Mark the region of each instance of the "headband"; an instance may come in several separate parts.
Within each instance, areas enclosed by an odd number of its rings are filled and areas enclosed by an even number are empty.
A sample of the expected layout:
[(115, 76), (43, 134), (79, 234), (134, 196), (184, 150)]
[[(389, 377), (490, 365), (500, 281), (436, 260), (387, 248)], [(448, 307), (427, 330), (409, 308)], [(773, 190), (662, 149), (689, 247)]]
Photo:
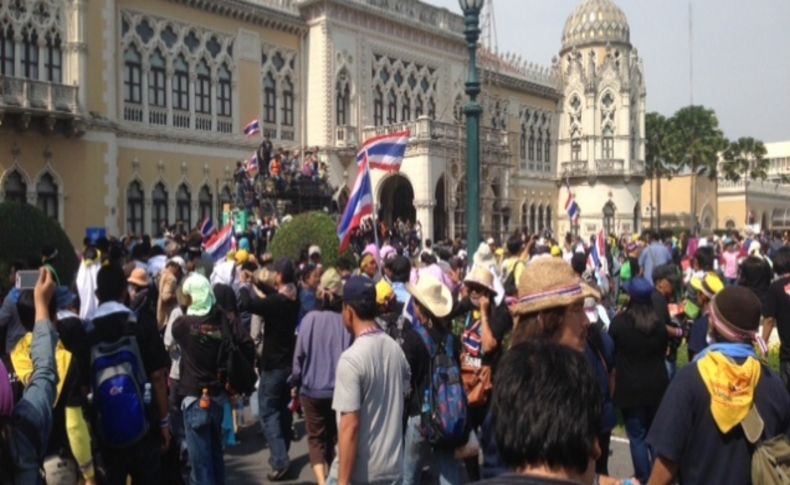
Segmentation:
[(717, 307), (714, 303), (710, 308), (709, 317), (709, 321), (715, 330), (719, 333), (726, 339), (735, 342), (752, 344), (756, 343), (761, 351), (762, 355), (767, 355), (768, 349), (765, 340), (760, 336), (758, 332), (749, 331), (741, 329), (735, 326), (720, 314)]
[(569, 297), (582, 295), (582, 288), (580, 284), (577, 283), (569, 286), (565, 286), (523, 296), (517, 300), (519, 304), (531, 304), (540, 302), (558, 297)]

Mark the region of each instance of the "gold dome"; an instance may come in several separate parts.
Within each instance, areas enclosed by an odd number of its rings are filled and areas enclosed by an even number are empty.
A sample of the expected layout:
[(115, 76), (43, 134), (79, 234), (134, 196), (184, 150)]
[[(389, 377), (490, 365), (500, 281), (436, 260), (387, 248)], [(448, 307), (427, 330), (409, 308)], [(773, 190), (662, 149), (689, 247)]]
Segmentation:
[(586, 0), (578, 6), (574, 10), (568, 18), (563, 31), (562, 44), (563, 50), (569, 49), (575, 46), (580, 46), (595, 43), (619, 43), (630, 44), (630, 28), (624, 12), (610, 0)]

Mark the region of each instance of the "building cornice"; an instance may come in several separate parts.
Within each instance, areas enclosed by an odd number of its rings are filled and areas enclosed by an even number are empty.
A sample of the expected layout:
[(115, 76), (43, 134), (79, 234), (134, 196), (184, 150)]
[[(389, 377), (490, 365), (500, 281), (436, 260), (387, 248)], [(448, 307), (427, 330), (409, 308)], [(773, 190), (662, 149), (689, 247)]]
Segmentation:
[[(241, 0), (168, 0), (171, 2), (210, 12), (217, 15), (221, 15), (264, 27), (270, 28), (297, 35), (305, 35), (308, 27), (295, 8), (287, 9), (279, 9), (275, 7), (273, 2), (256, 2)], [(284, 6), (289, 6), (291, 2), (286, 2)]]
[(516, 77), (490, 70), (483, 70), (483, 79), (487, 82), (495, 85), (507, 87), (517, 90), (523, 91), (527, 93), (546, 97), (556, 101), (560, 100), (562, 96), (558, 88), (540, 84), (523, 79), (516, 78)]

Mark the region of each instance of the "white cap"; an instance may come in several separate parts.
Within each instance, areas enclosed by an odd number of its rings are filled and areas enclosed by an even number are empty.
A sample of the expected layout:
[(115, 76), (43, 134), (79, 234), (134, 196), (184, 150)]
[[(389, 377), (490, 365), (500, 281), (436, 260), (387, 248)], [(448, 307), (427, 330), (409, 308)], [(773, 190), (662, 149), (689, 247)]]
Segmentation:
[(486, 241), (486, 242), (488, 245), (492, 245), (495, 244), (495, 241), (493, 237), (489, 237)]
[(317, 245), (311, 245), (308, 250), (308, 257), (310, 257), (317, 254), (317, 255), (321, 255), (321, 248)]
[(170, 264), (176, 264), (180, 267), (183, 272), (186, 272), (186, 264), (184, 259), (180, 256), (175, 256), (170, 258), (167, 262), (168, 266)]

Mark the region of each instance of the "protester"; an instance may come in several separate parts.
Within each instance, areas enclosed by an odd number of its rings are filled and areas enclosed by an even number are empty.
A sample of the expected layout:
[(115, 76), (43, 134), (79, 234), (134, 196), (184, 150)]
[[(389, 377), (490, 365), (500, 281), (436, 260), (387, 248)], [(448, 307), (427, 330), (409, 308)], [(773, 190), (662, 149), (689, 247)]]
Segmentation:
[(612, 322), (609, 331), (615, 346), (615, 368), (614, 403), (622, 412), (628, 437), (635, 477), (642, 483), (646, 483), (651, 469), (651, 458), (645, 442), (646, 437), (656, 411), (669, 381), (664, 362), (668, 340), (666, 329), (655, 312), (652, 302), (653, 287), (645, 277), (636, 277), (625, 286), (630, 300), (626, 311), (617, 315)]
[(294, 354), (291, 384), (299, 389), (299, 397), (304, 412), (308, 438), (308, 446), (310, 461), (317, 483), (323, 485), (326, 481), (329, 465), (333, 462), (337, 436), (337, 427), (332, 402), (335, 386), (336, 367), (342, 353), (351, 345), (353, 337), (344, 325), (341, 314), (343, 282), (335, 268), (329, 268), (322, 276), (318, 288), (318, 308), (306, 314), (300, 325)]
[(176, 290), (185, 272), (186, 264), (184, 260), (180, 256), (176, 256), (167, 261), (164, 271), (161, 273), (158, 286), (159, 292), (157, 304), (157, 322), (159, 330), (162, 331), (167, 323), (171, 312), (176, 308), (178, 304), (176, 296)]
[(336, 411), (339, 431), (338, 454), (331, 467), (329, 484), (348, 485), (352, 483), (393, 483), (400, 479), (403, 467), (403, 436), (402, 421), (404, 400), (409, 392), (410, 373), (407, 361), (398, 345), (381, 330), (374, 321), (376, 310), (375, 303), (376, 295), (374, 283), (368, 278), (356, 276), (349, 279), (344, 286), (342, 315), (346, 328), (355, 335), (355, 341), (341, 356), (337, 366), (332, 408)]
[(653, 231), (647, 232), (647, 240), (648, 244), (641, 253), (639, 259), (639, 266), (642, 270), (642, 274), (648, 281), (653, 282), (653, 270), (657, 267), (672, 262), (672, 256), (667, 248), (661, 241), (659, 234)]
[(714, 343), (698, 355), (693, 363), (680, 370), (669, 386), (656, 415), (646, 441), (658, 455), (648, 483), (657, 485), (674, 483), (751, 483), (752, 453), (756, 439), (767, 439), (790, 432), (790, 398), (781, 381), (768, 367), (760, 363), (754, 349), (760, 319), (761, 302), (749, 289), (730, 286), (718, 293), (710, 304), (709, 337)]
[(695, 290), (697, 304), (700, 309), (700, 313), (697, 319), (693, 323), (687, 339), (688, 357), (689, 361), (693, 360), (694, 356), (703, 350), (708, 344), (707, 339), (709, 323), (709, 305), (712, 298), (722, 290), (725, 286), (717, 274), (713, 273), (709, 273), (701, 277), (696, 277), (692, 279), (690, 284)]
[[(263, 284), (250, 286), (251, 274), (247, 271), (243, 271), (241, 276), (242, 286), (239, 292), (239, 310), (253, 313), (262, 317), (264, 324), (264, 333), (262, 358), (258, 360), (258, 369), (260, 374), (259, 395), (260, 414), (264, 435), (270, 448), (270, 461), (271, 471), (266, 475), (270, 481), (284, 480), (290, 467), (290, 460), (288, 454), (291, 442), (291, 429), (292, 417), (288, 407), (290, 393), (287, 381), (291, 371), (296, 337), (295, 333), (298, 320), (299, 306), (297, 291), (295, 284), (295, 269), (290, 260), (283, 259), (276, 262), (272, 268), (274, 275), (273, 287)], [(257, 296), (251, 296), (252, 290)]]
[(774, 271), (777, 279), (770, 285), (763, 301), (762, 314), (764, 318), (762, 335), (765, 342), (769, 342), (772, 331), (776, 328), (779, 336), (780, 346), (780, 376), (786, 387), (790, 393), (790, 247), (784, 246), (777, 250), (774, 257)]

